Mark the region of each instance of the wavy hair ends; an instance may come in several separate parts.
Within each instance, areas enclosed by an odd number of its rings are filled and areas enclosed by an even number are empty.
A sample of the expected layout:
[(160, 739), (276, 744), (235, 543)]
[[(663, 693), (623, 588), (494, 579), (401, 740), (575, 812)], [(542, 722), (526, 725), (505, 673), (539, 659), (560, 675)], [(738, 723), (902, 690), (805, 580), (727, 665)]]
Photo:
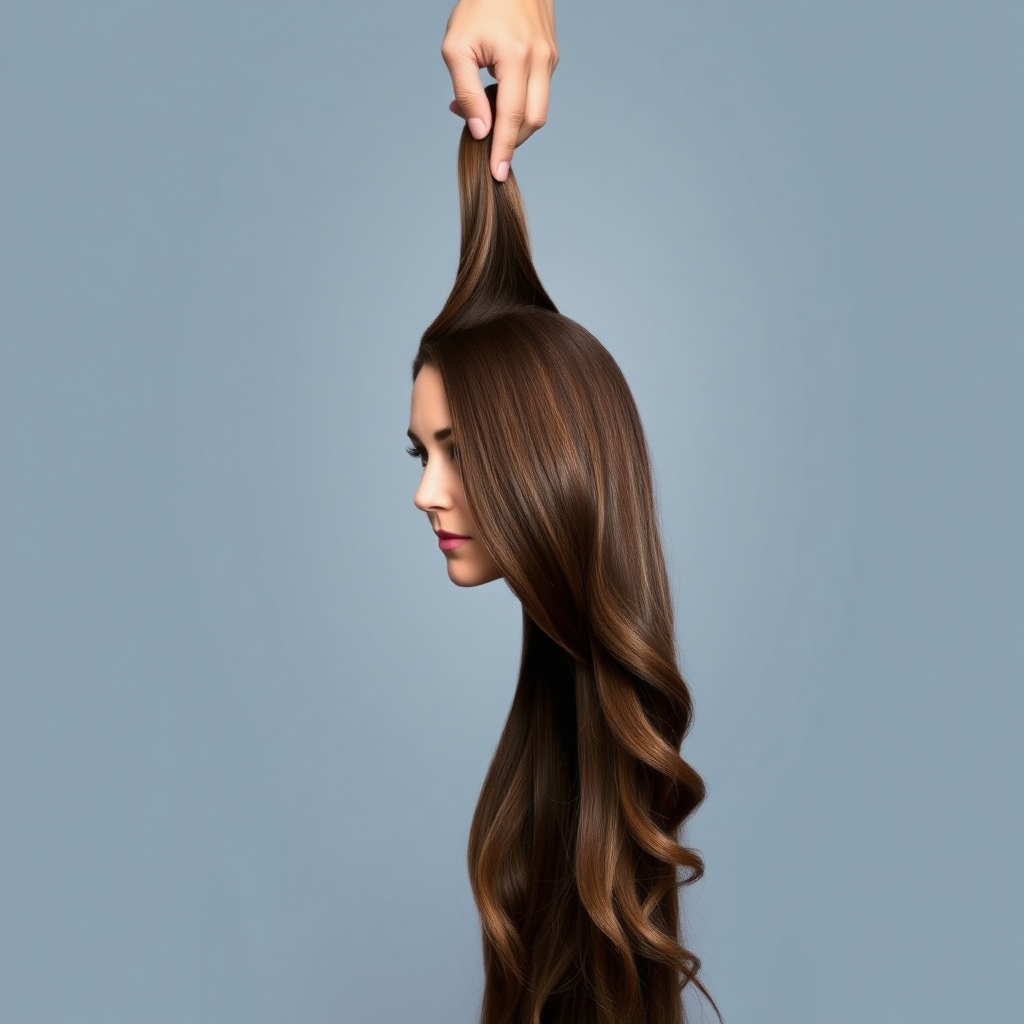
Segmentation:
[(684, 1024), (681, 990), (690, 983), (721, 1013), (697, 974), (702, 963), (683, 943), (679, 917), (679, 889), (703, 875), (700, 853), (679, 843), (681, 827), (705, 796), (704, 782), (678, 751), (693, 719), (690, 694), (677, 666), (671, 598), (658, 524), (647, 444), (635, 402), (616, 361), (593, 335), (557, 311), (533, 268), (522, 200), (513, 177), (500, 184), (489, 175), (489, 140), (477, 141), (465, 130), (458, 151), (463, 240), (455, 284), (442, 311), (425, 333), (413, 364), (413, 378), (426, 363), (438, 369), (445, 391), (468, 501), (480, 537), (523, 606), (523, 646), (516, 691), (474, 814), (468, 849), (470, 880), (482, 921), (485, 980), (481, 1024)]

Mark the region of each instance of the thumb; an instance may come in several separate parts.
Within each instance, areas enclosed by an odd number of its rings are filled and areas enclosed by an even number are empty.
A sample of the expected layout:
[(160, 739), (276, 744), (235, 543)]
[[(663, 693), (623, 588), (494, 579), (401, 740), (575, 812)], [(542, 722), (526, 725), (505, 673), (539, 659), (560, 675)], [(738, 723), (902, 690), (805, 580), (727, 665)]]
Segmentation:
[(479, 77), (479, 67), (474, 56), (470, 53), (463, 53), (458, 55), (448, 54), (442, 46), (442, 52), (451, 76), (455, 97), (455, 102), (461, 114), (465, 119), (470, 132), (475, 139), (482, 139), (490, 132), (492, 124), (491, 108)]

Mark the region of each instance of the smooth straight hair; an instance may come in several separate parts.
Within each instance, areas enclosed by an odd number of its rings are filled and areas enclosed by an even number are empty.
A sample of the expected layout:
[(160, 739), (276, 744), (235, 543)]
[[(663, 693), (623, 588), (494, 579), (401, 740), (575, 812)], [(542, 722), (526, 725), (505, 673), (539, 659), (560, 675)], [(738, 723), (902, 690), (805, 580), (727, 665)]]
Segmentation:
[(413, 380), (424, 365), (434, 366), (443, 380), (466, 495), (480, 538), (523, 606), (523, 645), (516, 692), (473, 816), (468, 851), (470, 882), (481, 917), (485, 976), (481, 1024), (684, 1024), (682, 990), (691, 983), (719, 1010), (697, 975), (702, 962), (683, 942), (678, 891), (704, 874), (702, 857), (679, 842), (681, 827), (706, 796), (702, 779), (678, 752), (693, 719), (690, 693), (678, 667), (670, 592), (657, 519), (647, 444), (632, 394), (615, 360), (592, 334), (558, 312), (533, 267), (522, 200), (513, 175), (498, 184), (488, 170), (489, 143), (462, 131), (458, 170), (462, 228), (461, 256), (455, 284), (442, 311), (424, 334), (413, 364)]

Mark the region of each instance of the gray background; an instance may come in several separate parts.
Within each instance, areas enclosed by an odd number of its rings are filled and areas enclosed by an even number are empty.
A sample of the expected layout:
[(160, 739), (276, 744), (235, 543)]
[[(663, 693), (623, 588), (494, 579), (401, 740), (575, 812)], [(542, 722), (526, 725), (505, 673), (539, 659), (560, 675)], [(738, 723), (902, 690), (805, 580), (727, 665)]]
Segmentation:
[[(458, 591), (412, 498), (419, 470), (404, 454), (411, 356), (452, 281), (458, 249), (454, 159), (459, 127), (439, 51), (448, 2), (28, 2), (0, 4), (0, 1019), (6, 1024), (472, 1023), (481, 988), (477, 919), (464, 872), (468, 819), (513, 692), (520, 608), (504, 585)], [(932, 1024), (1022, 1020), (1021, 758), (1022, 434), (1024, 8), (1018, 2), (691, 0), (669, 3), (558, 2), (560, 51), (548, 126), (516, 153), (542, 278), (557, 302), (612, 349), (632, 385), (652, 443), (683, 658), (698, 714), (684, 751), (710, 787), (688, 835), (707, 860), (707, 877), (685, 895), (690, 940), (730, 1024)]]

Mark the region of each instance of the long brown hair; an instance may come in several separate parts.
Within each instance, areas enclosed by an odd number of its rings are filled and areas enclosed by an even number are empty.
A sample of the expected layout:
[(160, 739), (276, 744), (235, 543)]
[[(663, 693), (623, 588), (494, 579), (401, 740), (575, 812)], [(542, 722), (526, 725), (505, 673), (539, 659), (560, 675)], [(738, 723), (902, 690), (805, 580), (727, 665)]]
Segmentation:
[(697, 974), (702, 962), (682, 944), (678, 889), (702, 877), (704, 866), (699, 853), (678, 843), (679, 828), (705, 797), (705, 784), (678, 752), (692, 719), (691, 697), (677, 665), (671, 598), (658, 526), (646, 440), (632, 395), (613, 357), (589, 332), (557, 311), (534, 270), (521, 197), (513, 175), (500, 184), (489, 173), (487, 140), (477, 141), (465, 130), (460, 141), (461, 257), (455, 285), (441, 313), (425, 333), (413, 364), (413, 378), (428, 363), (442, 376), (468, 502), (478, 534), (523, 607), (523, 648), (516, 693), (474, 814), (468, 852), (471, 884), (482, 920), (485, 979), (481, 1024), (683, 1024), (682, 988), (691, 983), (719, 1010)]

